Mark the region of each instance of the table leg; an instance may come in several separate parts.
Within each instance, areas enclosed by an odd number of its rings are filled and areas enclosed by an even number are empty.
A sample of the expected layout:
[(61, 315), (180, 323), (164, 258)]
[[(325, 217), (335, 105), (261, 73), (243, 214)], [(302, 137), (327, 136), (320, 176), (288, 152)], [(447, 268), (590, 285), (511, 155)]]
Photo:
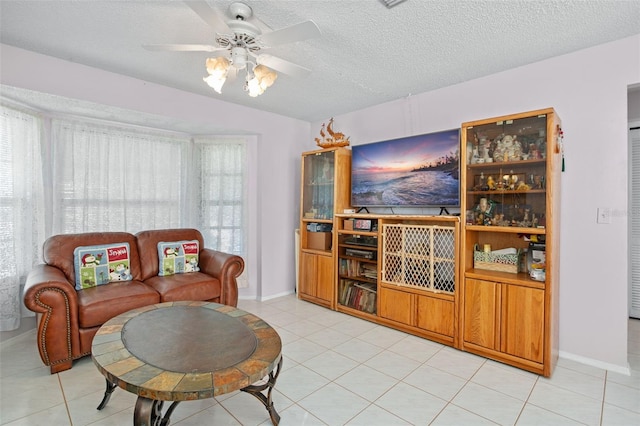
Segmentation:
[(110, 399), (111, 395), (117, 386), (117, 385), (106, 380), (106, 387), (103, 399), (97, 408), (97, 410), (101, 410), (106, 406)]
[(140, 396), (138, 396), (134, 411), (134, 426), (169, 426), (170, 422), (170, 417), (173, 412), (179, 403), (179, 401), (173, 401), (164, 416), (162, 414), (162, 409), (165, 401), (154, 400)]
[[(271, 421), (274, 426), (279, 425), (280, 417), (276, 411), (272, 399), (272, 391), (275, 385), (275, 383), (280, 372), (283, 360), (281, 356), (274, 374), (273, 370), (269, 375), (269, 379), (266, 383), (258, 385), (250, 385), (240, 390), (252, 395), (261, 401), (266, 408), (270, 416)], [(261, 392), (268, 388), (267, 397)]]

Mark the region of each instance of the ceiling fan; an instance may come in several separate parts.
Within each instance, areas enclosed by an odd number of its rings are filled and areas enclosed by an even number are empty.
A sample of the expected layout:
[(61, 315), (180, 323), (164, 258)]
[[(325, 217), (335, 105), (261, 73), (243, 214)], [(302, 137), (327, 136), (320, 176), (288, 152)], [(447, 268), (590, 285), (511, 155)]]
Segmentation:
[(272, 30), (255, 16), (250, 6), (240, 2), (234, 2), (228, 8), (227, 17), (203, 0), (183, 2), (215, 30), (214, 44), (158, 44), (144, 45), (143, 47), (151, 51), (211, 52), (212, 56), (205, 61), (209, 75), (203, 79), (219, 94), (227, 78), (233, 78), (242, 70), (247, 70), (244, 89), (252, 96), (257, 96), (263, 93), (265, 89), (272, 85), (277, 77), (276, 71), (295, 77), (304, 77), (310, 74), (311, 70), (305, 67), (262, 52), (271, 47), (321, 36), (318, 26), (310, 20), (277, 30)]

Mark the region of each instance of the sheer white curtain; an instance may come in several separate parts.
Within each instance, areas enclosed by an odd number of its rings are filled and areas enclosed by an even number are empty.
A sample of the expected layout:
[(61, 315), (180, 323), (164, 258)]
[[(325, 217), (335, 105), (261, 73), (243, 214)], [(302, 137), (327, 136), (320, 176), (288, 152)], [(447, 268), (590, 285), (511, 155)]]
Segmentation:
[[(247, 146), (245, 138), (221, 138), (196, 138), (194, 146), (194, 171), (199, 174), (190, 179), (200, 185), (193, 197), (199, 200), (200, 205), (198, 209), (193, 209), (200, 215), (195, 219), (203, 233), (207, 247), (242, 256), (247, 262), (247, 225), (248, 221), (247, 196)], [(248, 286), (245, 272), (238, 280), (238, 285), (243, 288)]]
[(0, 331), (16, 330), (20, 324), (22, 302), (21, 289), (28, 271), (39, 261), (41, 244), (44, 239), (44, 192), (41, 155), (43, 154), (42, 131), (42, 120), (36, 115), (0, 104), (0, 254), (0, 321)]
[[(206, 246), (247, 257), (247, 163), (246, 142), (245, 138), (199, 138), (195, 140), (184, 134), (80, 118), (61, 118), (27, 113), (3, 106), (0, 127), (0, 295), (0, 331), (12, 330), (19, 326), (22, 304), (21, 285), (34, 264), (41, 262), (41, 248), (48, 235), (100, 231), (124, 231), (133, 233), (146, 229), (194, 227), (202, 231)], [(244, 276), (239, 279), (239, 286), (247, 286)]]
[(170, 228), (183, 226), (182, 209), (185, 204), (185, 187), (184, 170), (189, 167), (186, 161), (191, 140), (186, 136), (155, 132), (148, 129), (128, 128), (75, 121), (54, 119), (52, 123), (53, 157), (53, 234), (99, 231), (124, 231), (133, 233), (146, 229)]

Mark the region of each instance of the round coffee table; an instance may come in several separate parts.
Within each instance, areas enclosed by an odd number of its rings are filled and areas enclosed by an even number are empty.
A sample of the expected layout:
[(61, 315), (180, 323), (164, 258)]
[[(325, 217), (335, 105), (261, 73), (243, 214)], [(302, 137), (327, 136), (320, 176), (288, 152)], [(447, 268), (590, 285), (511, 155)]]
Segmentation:
[[(106, 392), (98, 409), (104, 408), (116, 386), (138, 395), (134, 413), (134, 425), (168, 425), (173, 411), (179, 402), (184, 401), (210, 398), (237, 390), (252, 394), (264, 404), (274, 425), (278, 425), (280, 417), (273, 406), (271, 394), (282, 365), (281, 340), (276, 331), (257, 316), (233, 307), (209, 302), (170, 302), (152, 305), (127, 312), (111, 319), (99, 329), (92, 342), (92, 360), (106, 379)], [(162, 409), (164, 401), (174, 401), (163, 416)]]

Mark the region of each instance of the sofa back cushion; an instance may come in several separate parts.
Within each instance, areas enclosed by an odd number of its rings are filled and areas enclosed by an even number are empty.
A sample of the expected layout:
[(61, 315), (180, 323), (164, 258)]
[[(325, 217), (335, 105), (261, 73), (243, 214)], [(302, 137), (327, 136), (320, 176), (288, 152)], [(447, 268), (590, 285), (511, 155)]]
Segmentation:
[(159, 242), (157, 247), (159, 260), (159, 276), (166, 276), (183, 273), (198, 272), (199, 270), (198, 264), (199, 260), (199, 240), (190, 240), (188, 241)]
[(129, 272), (133, 280), (140, 280), (141, 274), (138, 248), (134, 234), (123, 232), (89, 232), (91, 233), (67, 234), (54, 235), (45, 241), (43, 249), (44, 262), (59, 269), (63, 272), (70, 283), (75, 283), (76, 277), (74, 263), (74, 251), (77, 247), (86, 246), (107, 245), (119, 243), (128, 243), (129, 247)]
[(129, 244), (125, 242), (120, 243), (77, 247), (74, 251), (74, 265), (76, 276), (75, 284), (76, 290), (79, 290), (118, 281), (132, 281), (129, 264), (130, 248)]
[(184, 228), (182, 229), (147, 230), (137, 233), (136, 237), (138, 249), (140, 256), (141, 280), (145, 280), (159, 275), (159, 268), (158, 243), (163, 242), (170, 242), (194, 240), (198, 242), (199, 251), (204, 247), (203, 235), (196, 229)]

